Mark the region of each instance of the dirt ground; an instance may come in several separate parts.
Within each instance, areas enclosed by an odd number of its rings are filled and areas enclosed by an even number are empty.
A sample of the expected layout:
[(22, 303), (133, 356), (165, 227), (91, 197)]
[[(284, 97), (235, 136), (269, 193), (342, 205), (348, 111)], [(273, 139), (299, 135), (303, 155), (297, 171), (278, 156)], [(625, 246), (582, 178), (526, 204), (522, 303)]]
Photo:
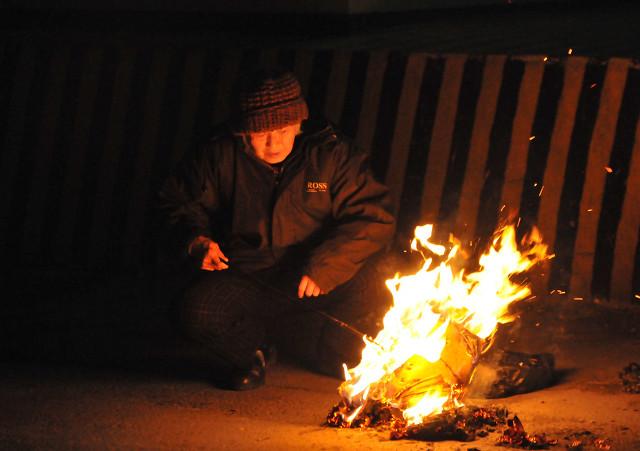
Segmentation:
[[(66, 319), (41, 309), (39, 322), (25, 319), (16, 311), (10, 328), (6, 322), (2, 336), (5, 357), (0, 365), (0, 449), (12, 450), (35, 449), (59, 450), (74, 449), (237, 449), (375, 449), (482, 450), (505, 449), (495, 446), (499, 431), (472, 442), (444, 442), (390, 441), (387, 431), (335, 429), (322, 426), (328, 411), (337, 401), (339, 380), (318, 375), (290, 363), (280, 363), (269, 370), (266, 387), (252, 392), (233, 392), (216, 389), (203, 375), (203, 356), (150, 320), (148, 329), (132, 327), (140, 320), (123, 321), (117, 310), (132, 309), (130, 288), (127, 296), (119, 296), (117, 287), (97, 288), (89, 310), (82, 312), (86, 292), (57, 304), (67, 306)], [(538, 391), (496, 400), (468, 399), (469, 405), (505, 405), (511, 413), (518, 415), (528, 433), (542, 433), (561, 442), (554, 449), (565, 449), (569, 435), (591, 433), (591, 437), (605, 438), (613, 450), (640, 450), (640, 394), (625, 393), (617, 374), (632, 361), (640, 362), (639, 307), (617, 309), (596, 303), (579, 303), (559, 298), (522, 302), (518, 321), (499, 330), (495, 346), (526, 352), (552, 352), (556, 359), (557, 379), (553, 386)], [(31, 314), (39, 309), (30, 305)], [(86, 320), (91, 311), (94, 321)], [(599, 449), (587, 446), (575, 449)], [(123, 293), (128, 284), (122, 283)]]

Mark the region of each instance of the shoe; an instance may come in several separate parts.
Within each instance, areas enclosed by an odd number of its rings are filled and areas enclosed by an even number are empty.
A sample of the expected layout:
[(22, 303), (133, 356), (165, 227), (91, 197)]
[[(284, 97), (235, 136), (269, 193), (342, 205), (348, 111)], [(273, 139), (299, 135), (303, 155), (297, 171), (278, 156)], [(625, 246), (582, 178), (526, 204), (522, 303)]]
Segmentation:
[(266, 361), (264, 352), (259, 348), (255, 353), (252, 366), (248, 369), (236, 369), (232, 374), (230, 380), (230, 388), (233, 390), (242, 391), (255, 389), (264, 385), (266, 378)]

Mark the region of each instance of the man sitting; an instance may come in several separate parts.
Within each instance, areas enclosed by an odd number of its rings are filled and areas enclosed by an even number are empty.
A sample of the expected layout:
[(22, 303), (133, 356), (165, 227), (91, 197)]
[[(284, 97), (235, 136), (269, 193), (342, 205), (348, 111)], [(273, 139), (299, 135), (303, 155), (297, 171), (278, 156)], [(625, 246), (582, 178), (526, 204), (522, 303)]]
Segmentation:
[(233, 367), (226, 384), (231, 388), (239, 390), (255, 388), (264, 384), (266, 364), (274, 344), (291, 351), (324, 373), (340, 374), (342, 361), (357, 363), (362, 339), (295, 303), (314, 301), (313, 307), (357, 325), (367, 333), (376, 333), (375, 321), (383, 316), (385, 306), (375, 304), (371, 290), (384, 285), (371, 261), (389, 244), (394, 232), (394, 220), (388, 206), (388, 189), (374, 179), (367, 165), (367, 156), (325, 121), (311, 120), (299, 83), (292, 74), (281, 70), (263, 71), (251, 74), (244, 80), (234, 100), (231, 117), (225, 129), (212, 138), (196, 155), (185, 159), (164, 185), (160, 193), (160, 209), (174, 249), (180, 254), (190, 257), (201, 273), (186, 291), (180, 306), (180, 323), (189, 336), (206, 345), (217, 359)]

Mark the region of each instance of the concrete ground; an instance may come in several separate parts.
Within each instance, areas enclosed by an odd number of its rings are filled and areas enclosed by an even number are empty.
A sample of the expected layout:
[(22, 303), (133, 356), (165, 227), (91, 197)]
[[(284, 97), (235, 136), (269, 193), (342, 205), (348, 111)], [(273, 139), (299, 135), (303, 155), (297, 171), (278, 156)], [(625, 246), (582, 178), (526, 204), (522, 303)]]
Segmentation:
[[(87, 288), (78, 289), (78, 279), (59, 284), (58, 302), (37, 300), (36, 294), (48, 292), (36, 282), (22, 289), (21, 299), (31, 299), (33, 304), (15, 310), (1, 328), (3, 359), (0, 364), (0, 450), (125, 449), (379, 449), (482, 450), (503, 449), (496, 446), (497, 433), (473, 442), (441, 442), (391, 441), (386, 431), (330, 429), (321, 425), (330, 408), (337, 402), (339, 380), (315, 374), (292, 363), (280, 363), (269, 371), (266, 388), (244, 393), (219, 390), (209, 383), (205, 375), (206, 355), (172, 333), (159, 306), (154, 309), (140, 300), (149, 284), (125, 278), (117, 282), (82, 283)], [(528, 433), (544, 433), (561, 441), (555, 449), (565, 449), (568, 435), (589, 432), (608, 441), (615, 450), (640, 450), (640, 394), (624, 393), (617, 374), (632, 361), (640, 361), (639, 308), (616, 309), (596, 303), (582, 304), (560, 298), (528, 301), (519, 306), (520, 320), (500, 330), (495, 346), (527, 352), (552, 352), (557, 359), (558, 379), (554, 386), (538, 391), (497, 400), (474, 399), (467, 402), (478, 405), (500, 404), (519, 416)]]

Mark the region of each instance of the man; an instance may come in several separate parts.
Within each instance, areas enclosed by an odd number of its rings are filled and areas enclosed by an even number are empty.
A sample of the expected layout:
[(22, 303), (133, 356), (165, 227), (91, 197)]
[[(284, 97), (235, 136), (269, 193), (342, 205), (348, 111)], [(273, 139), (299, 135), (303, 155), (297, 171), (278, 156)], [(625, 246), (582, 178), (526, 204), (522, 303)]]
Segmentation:
[[(337, 338), (336, 332), (326, 332), (326, 319), (309, 312), (301, 303), (314, 299), (314, 308), (337, 314), (344, 313), (354, 321), (380, 313), (375, 306), (367, 304), (365, 291), (372, 273), (368, 261), (388, 244), (394, 232), (394, 220), (387, 207), (387, 189), (372, 178), (364, 154), (359, 152), (328, 123), (311, 121), (298, 81), (288, 71), (258, 71), (245, 79), (235, 97), (229, 126), (204, 146), (194, 158), (187, 159), (166, 183), (160, 193), (160, 205), (175, 250), (193, 260), (202, 272), (197, 280), (186, 292), (180, 308), (181, 323), (188, 335), (204, 344), (221, 360), (233, 366), (226, 385), (237, 390), (256, 388), (264, 383), (266, 367), (274, 342), (286, 348), (306, 343), (302, 352), (322, 370), (335, 374), (339, 369), (335, 363), (327, 364), (327, 335), (338, 341), (336, 348), (358, 349), (359, 337)], [(297, 330), (286, 329), (287, 321), (294, 324)]]

